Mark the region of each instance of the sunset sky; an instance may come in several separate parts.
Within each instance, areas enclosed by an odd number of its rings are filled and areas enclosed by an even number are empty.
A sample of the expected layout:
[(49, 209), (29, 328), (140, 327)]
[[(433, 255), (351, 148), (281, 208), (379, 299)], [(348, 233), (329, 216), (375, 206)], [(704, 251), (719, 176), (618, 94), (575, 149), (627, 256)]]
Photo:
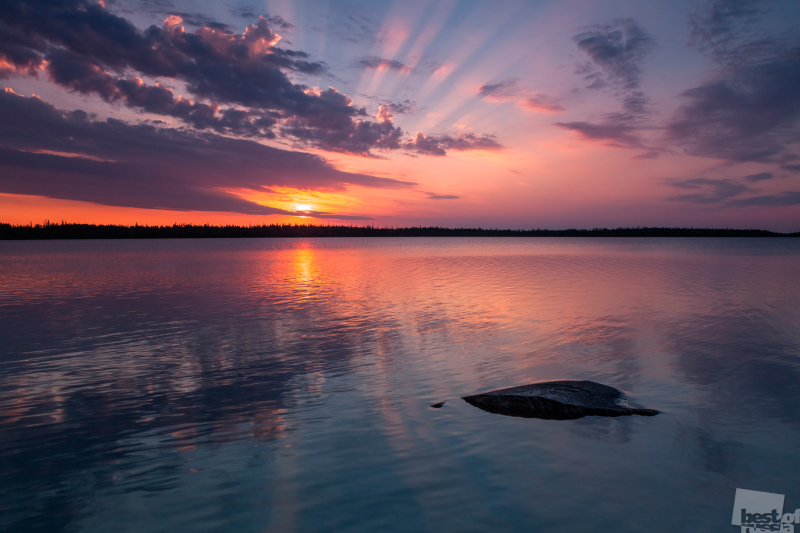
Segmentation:
[(350, 2), (311, 0), (240, 1), (122, 0), (3, 0), (0, 9), (0, 211), (0, 223), (56, 221), (134, 224), (210, 223), (217, 224), (309, 223), (524, 228), (610, 227), (639, 225), (752, 228), (800, 232), (800, 1), (713, 0), (455, 1), (422, 0)]

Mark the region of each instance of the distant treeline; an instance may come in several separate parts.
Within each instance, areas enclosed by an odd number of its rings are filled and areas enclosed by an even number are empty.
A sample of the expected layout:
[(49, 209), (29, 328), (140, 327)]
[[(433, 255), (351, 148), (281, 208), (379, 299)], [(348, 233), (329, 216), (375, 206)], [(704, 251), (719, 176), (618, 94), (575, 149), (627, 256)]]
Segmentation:
[(286, 225), (226, 226), (199, 225), (145, 226), (103, 225), (44, 222), (44, 224), (15, 225), (0, 223), (0, 240), (85, 239), (157, 239), (180, 238), (305, 238), (328, 237), (799, 237), (800, 232), (786, 234), (754, 229), (721, 229), (644, 227), (549, 230), (545, 229), (523, 230), (471, 228), (417, 227), (396, 228), (392, 227), (315, 225)]

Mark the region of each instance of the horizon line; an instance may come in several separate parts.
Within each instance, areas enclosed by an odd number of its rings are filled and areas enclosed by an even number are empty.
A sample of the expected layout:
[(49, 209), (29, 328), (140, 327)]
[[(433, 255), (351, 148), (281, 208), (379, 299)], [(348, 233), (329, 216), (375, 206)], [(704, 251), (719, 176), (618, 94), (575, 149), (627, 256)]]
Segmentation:
[(216, 225), (205, 224), (139, 225), (70, 223), (65, 221), (55, 224), (46, 219), (43, 224), (23, 224), (15, 225), (0, 222), (0, 240), (63, 240), (86, 239), (153, 239), (176, 238), (310, 238), (357, 237), (590, 237), (800, 237), (800, 231), (783, 233), (760, 229), (635, 226), (611, 228), (519, 229), (418, 226), (400, 227), (396, 226), (308, 224)]

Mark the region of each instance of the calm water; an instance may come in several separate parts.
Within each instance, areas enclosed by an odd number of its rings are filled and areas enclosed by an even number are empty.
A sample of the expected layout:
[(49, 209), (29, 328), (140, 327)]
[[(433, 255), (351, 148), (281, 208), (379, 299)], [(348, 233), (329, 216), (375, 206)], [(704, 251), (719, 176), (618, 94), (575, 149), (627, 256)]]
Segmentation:
[[(729, 523), (736, 487), (786, 494), (786, 509), (800, 508), (800, 239), (395, 239), (0, 242), (0, 528), (6, 531), (159, 532), (189, 531), (546, 532), (736, 531)], [(555, 377), (591, 379), (623, 389), (640, 404), (664, 411), (660, 416), (549, 421), (492, 415), (464, 403), (460, 396)], [(442, 410), (428, 405), (446, 399)]]

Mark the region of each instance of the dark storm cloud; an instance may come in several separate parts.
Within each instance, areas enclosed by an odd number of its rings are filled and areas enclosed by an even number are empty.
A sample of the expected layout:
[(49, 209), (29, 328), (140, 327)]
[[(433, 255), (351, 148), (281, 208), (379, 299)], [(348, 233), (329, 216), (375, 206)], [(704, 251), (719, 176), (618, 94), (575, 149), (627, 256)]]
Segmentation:
[(754, 24), (759, 16), (764, 13), (763, 2), (739, 0), (710, 1), (689, 20), (693, 38), (692, 44), (715, 60), (720, 68), (718, 76), (712, 80), (682, 93), (684, 104), (668, 124), (667, 131), (670, 139), (684, 146), (687, 153), (737, 162), (753, 161), (780, 162), (780, 155), (790, 146), (800, 141), (800, 40), (796, 33), (772, 37), (763, 35)]
[[(3, 50), (8, 47), (10, 27), (36, 37), (28, 42), (28, 56), (4, 54), (8, 61), (19, 68), (31, 68), (31, 54), (39, 54), (39, 64), (45, 66), (52, 82), (83, 93), (95, 93), (109, 101), (121, 101), (136, 108), (139, 102), (124, 91), (125, 82), (133, 81), (110, 74), (133, 72), (153, 77), (167, 77), (185, 81), (189, 93), (218, 102), (257, 108), (260, 116), (267, 110), (315, 121), (322, 115), (335, 115), (343, 123), (360, 111), (341, 102), (307, 94), (302, 86), (292, 84), (283, 70), (319, 75), (326, 70), (321, 63), (307, 61), (305, 53), (274, 47), (279, 38), (270, 27), (267, 19), (262, 17), (241, 35), (205, 26), (191, 33), (183, 30), (180, 18), (172, 15), (162, 28), (152, 26), (141, 32), (127, 20), (110, 13), (99, 5), (67, 0), (59, 3), (2, 3)], [(140, 91), (160, 92), (146, 85)], [(157, 98), (166, 99), (164, 91)], [(159, 112), (151, 107), (148, 111)]]
[(404, 148), (420, 154), (436, 156), (445, 156), (447, 150), (466, 151), (476, 150), (487, 151), (499, 151), (505, 148), (497, 142), (493, 136), (487, 135), (478, 136), (472, 133), (458, 134), (454, 137), (449, 135), (433, 136), (427, 136), (419, 131), (414, 139), (405, 143)]
[(768, 180), (773, 178), (773, 174), (768, 172), (759, 173), (746, 176), (743, 178), (745, 181), (754, 182)]
[(600, 88), (609, 85), (625, 90), (637, 89), (640, 85), (643, 61), (655, 47), (655, 40), (633, 19), (621, 19), (602, 25), (591, 26), (573, 37), (579, 49), (589, 56), (591, 63), (581, 70), (591, 88)]
[(445, 195), (426, 192), (425, 194), (427, 195), (428, 199), (437, 200), (450, 200), (459, 199), (460, 197), (456, 195)]
[(351, 122), (344, 127), (327, 129), (321, 128), (307, 127), (302, 120), (290, 120), (280, 129), (284, 134), (289, 135), (302, 142), (322, 148), (329, 151), (355, 154), (368, 155), (372, 148), (391, 150), (400, 148), (400, 141), (403, 134), (402, 130), (394, 126), (390, 120), (379, 122), (373, 122), (362, 120)]
[(272, 128), (280, 114), (231, 108), (222, 108), (217, 104), (208, 104), (174, 96), (173, 90), (160, 84), (148, 85), (138, 78), (127, 79), (114, 77), (78, 56), (60, 49), (52, 54), (47, 69), (51, 80), (62, 86), (83, 94), (97, 94), (106, 101), (112, 103), (122, 103), (129, 107), (140, 109), (146, 112), (175, 117), (198, 129), (210, 128), (218, 132), (252, 137), (275, 138)]
[(696, 178), (672, 183), (672, 186), (683, 189), (701, 191), (696, 193), (675, 196), (671, 198), (672, 200), (689, 202), (701, 204), (713, 204), (720, 203), (746, 192), (753, 192), (746, 186), (728, 179), (717, 179)]
[[(230, 31), (228, 27), (196, 14), (178, 13), (169, 3), (156, 5), (158, 12), (170, 13), (163, 25), (140, 30), (125, 18), (109, 12), (103, 5), (82, 0), (41, 0), (37, 2), (10, 0), (0, 4), (0, 77), (14, 74), (36, 75), (42, 69), (53, 83), (79, 93), (96, 95), (110, 103), (118, 103), (145, 112), (174, 117), (197, 129), (211, 129), (219, 133), (272, 139), (277, 134), (327, 150), (372, 156), (371, 149), (392, 150), (401, 148), (402, 130), (383, 121), (370, 122), (365, 109), (354, 106), (351, 99), (332, 88), (321, 90), (292, 82), (286, 72), (299, 76), (328, 74), (324, 63), (309, 60), (307, 53), (277, 47), (280, 36), (273, 30), (274, 25), (286, 30), (292, 26), (281, 18), (261, 16), (241, 34)], [(142, 81), (142, 77), (154, 79), (165, 78), (184, 87), (192, 99), (185, 98), (166, 85)], [(380, 59), (372, 66), (405, 69), (405, 65)], [(186, 32), (183, 23), (198, 28)]]
[[(258, 85), (268, 81), (270, 88), (299, 91), (299, 87), (292, 85), (279, 69), (286, 69), (309, 74), (321, 74), (325, 69), (321, 63), (307, 61), (306, 53), (276, 48), (277, 36), (263, 17), (240, 35), (225, 30), (203, 27), (191, 33), (182, 30), (180, 17), (171, 16), (163, 27), (151, 26), (142, 32), (126, 19), (113, 14), (99, 5), (77, 0), (35, 2), (4, 2), (0, 6), (4, 26), (16, 28), (39, 39), (36, 51), (46, 54), (57, 46), (82, 56), (99, 67), (118, 71), (128, 69), (154, 77), (166, 76), (185, 80), (196, 94), (209, 94), (217, 100), (231, 103), (273, 105), (278, 97), (287, 95), (273, 95)], [(234, 90), (233, 81), (240, 85)]]
[(392, 60), (378, 57), (369, 57), (359, 61), (359, 66), (366, 69), (383, 69), (396, 70), (405, 73), (412, 71), (412, 67), (396, 60)]
[[(37, 195), (111, 205), (155, 209), (226, 211), (250, 214), (293, 213), (248, 202), (228, 193), (225, 189), (250, 189), (257, 191), (269, 186), (304, 187), (342, 190), (348, 185), (397, 188), (415, 186), (410, 182), (337, 171), (317, 156), (268, 147), (252, 141), (223, 137), (215, 134), (157, 127), (142, 124), (132, 125), (113, 119), (94, 121), (83, 111), (63, 112), (35, 97), (27, 98), (5, 92), (0, 94), (0, 124), (15, 124), (15, 128), (0, 128), (0, 191), (8, 193)], [(327, 218), (334, 215), (320, 213)]]
[(67, 157), (42, 153), (36, 153), (0, 148), (0, 166), (3, 170), (0, 186), (5, 193), (32, 195), (71, 200), (83, 201), (112, 206), (190, 211), (219, 211), (258, 215), (293, 214), (287, 211), (260, 205), (240, 199), (230, 194), (220, 193), (179, 181), (168, 171), (137, 163), (127, 162), (106, 162), (76, 157)]
[(37, 50), (45, 46), (44, 40), (17, 29), (0, 23), (0, 78), (6, 78), (13, 74), (17, 73), (35, 76), (42, 59)]

